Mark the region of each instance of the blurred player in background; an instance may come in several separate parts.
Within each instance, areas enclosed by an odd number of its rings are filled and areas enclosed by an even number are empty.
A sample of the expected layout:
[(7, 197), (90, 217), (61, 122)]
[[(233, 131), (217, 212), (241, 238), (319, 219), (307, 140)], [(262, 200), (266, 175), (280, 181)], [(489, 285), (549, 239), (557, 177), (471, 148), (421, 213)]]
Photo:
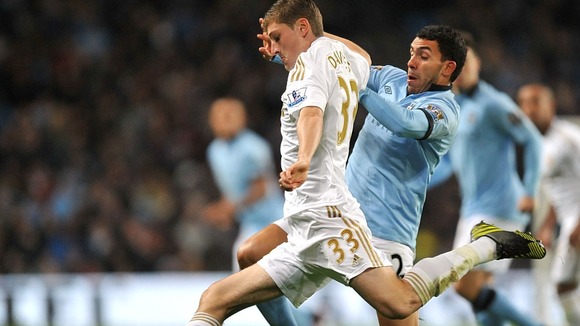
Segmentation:
[[(449, 151), (435, 171), (431, 186), (439, 184), (453, 174), (456, 176), (461, 194), (461, 203), (460, 216), (455, 236), (454, 248), (469, 243), (469, 229), (482, 220), (507, 229), (525, 229), (530, 219), (529, 214), (534, 206), (534, 199), (540, 175), (541, 135), (530, 120), (521, 111), (508, 95), (497, 90), (479, 78), (481, 62), (470, 34), (464, 33), (464, 38), (468, 47), (467, 59), (463, 71), (453, 85), (458, 94), (456, 98), (461, 108), (461, 119), (456, 138)], [(520, 325), (540, 325), (532, 317), (521, 313), (506, 295), (492, 287), (493, 274), (508, 271), (511, 260), (504, 260), (482, 265), (471, 271), (455, 285), (456, 292), (470, 302), (478, 320), (483, 325), (497, 326), (503, 325), (505, 321), (512, 321)], [(523, 146), (524, 156), (524, 168), (523, 183), (518, 174), (516, 160), (516, 144)]]
[[(548, 213), (536, 232), (538, 238), (543, 241), (546, 246), (554, 249), (551, 273), (554, 282), (539, 278), (538, 283), (556, 284), (557, 293), (565, 313), (566, 319), (570, 325), (580, 325), (580, 292), (578, 288), (578, 281), (580, 277), (580, 261), (579, 257), (580, 247), (580, 127), (574, 123), (563, 120), (556, 117), (557, 104), (552, 89), (542, 84), (527, 84), (519, 88), (517, 95), (517, 101), (523, 111), (534, 123), (544, 137), (543, 149), (542, 176), (541, 182), (546, 190), (546, 198), (549, 205)], [(540, 306), (550, 306), (545, 295), (539, 299)], [(559, 225), (559, 233), (556, 238), (556, 229)]]
[[(237, 98), (223, 97), (215, 100), (211, 105), (209, 112), (209, 124), (215, 137), (209, 145), (207, 151), (207, 159), (216, 184), (221, 194), (221, 198), (217, 201), (208, 204), (204, 211), (204, 216), (211, 222), (221, 228), (229, 228), (235, 224), (239, 224), (239, 233), (232, 252), (236, 253), (239, 246), (246, 239), (283, 214), (283, 197), (276, 180), (276, 171), (272, 153), (269, 143), (259, 135), (246, 127), (246, 110), (243, 102)], [(233, 267), (234, 271), (239, 270), (236, 254), (234, 256)]]

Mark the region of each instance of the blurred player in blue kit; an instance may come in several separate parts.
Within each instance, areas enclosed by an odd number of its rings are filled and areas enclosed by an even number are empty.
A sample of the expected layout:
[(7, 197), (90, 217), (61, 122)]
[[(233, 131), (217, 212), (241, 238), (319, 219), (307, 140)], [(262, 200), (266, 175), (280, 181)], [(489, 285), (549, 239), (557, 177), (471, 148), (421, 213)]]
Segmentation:
[(253, 131), (247, 128), (247, 114), (244, 103), (239, 99), (231, 97), (222, 97), (213, 101), (210, 107), (208, 117), (209, 124), (215, 137), (208, 146), (207, 153), (207, 159), (216, 184), (221, 194), (221, 198), (217, 201), (209, 203), (204, 211), (204, 216), (212, 223), (222, 228), (228, 228), (236, 222), (239, 227), (239, 232), (233, 247), (233, 271), (239, 270), (236, 254), (239, 245), (253, 234), (274, 221), (273, 216), (283, 213), (284, 198), (277, 184), (275, 166), (270, 145), (266, 140)]
[[(461, 118), (456, 138), (448, 153), (434, 172), (431, 187), (439, 184), (453, 174), (456, 176), (461, 195), (460, 216), (455, 234), (454, 247), (458, 247), (470, 242), (469, 231), (472, 227), (482, 220), (506, 229), (525, 229), (529, 222), (540, 175), (541, 135), (530, 120), (523, 114), (517, 105), (508, 95), (497, 90), (479, 78), (481, 62), (471, 34), (463, 33), (469, 50), (463, 71), (454, 83), (458, 95), (456, 99), (461, 107)], [(510, 300), (508, 296), (492, 287), (493, 274), (505, 272), (509, 269), (511, 260), (502, 260), (479, 266), (470, 272), (455, 285), (456, 292), (471, 303), (479, 323), (483, 325), (502, 325), (507, 321), (512, 321), (519, 325), (540, 325), (532, 317), (519, 311)], [(523, 146), (523, 182), (518, 173), (516, 161), (516, 144)]]
[[(538, 287), (544, 285), (539, 283), (555, 284), (559, 300), (563, 309), (569, 325), (580, 325), (580, 293), (578, 286), (580, 275), (580, 127), (572, 122), (566, 121), (556, 116), (557, 105), (552, 88), (542, 84), (528, 84), (520, 87), (517, 94), (517, 100), (523, 112), (532, 120), (543, 136), (542, 169), (542, 177), (541, 182), (546, 190), (546, 200), (549, 206), (548, 213), (536, 232), (538, 237), (546, 246), (554, 248), (552, 265), (549, 266), (552, 280), (543, 279), (537, 280)], [(540, 306), (549, 306), (548, 297), (540, 297), (538, 302)], [(558, 237), (554, 239), (557, 225), (559, 229)], [(547, 313), (546, 322), (550, 320), (550, 312)]]

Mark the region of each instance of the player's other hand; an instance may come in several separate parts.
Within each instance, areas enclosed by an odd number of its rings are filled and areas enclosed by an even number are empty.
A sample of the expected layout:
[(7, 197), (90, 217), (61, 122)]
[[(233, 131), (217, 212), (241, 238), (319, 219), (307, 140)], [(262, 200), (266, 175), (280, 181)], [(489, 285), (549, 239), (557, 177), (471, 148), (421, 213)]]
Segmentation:
[(280, 187), (286, 191), (291, 191), (301, 186), (306, 180), (308, 176), (309, 162), (302, 160), (298, 160), (298, 161), (285, 170), (280, 173), (280, 177), (279, 181)]
[(263, 25), (264, 19), (260, 17), (259, 21), (262, 32), (263, 33), (257, 34), (257, 38), (261, 40), (262, 42), (262, 46), (258, 49), (260, 53), (266, 60), (271, 61), (274, 56), (274, 55), (271, 51), (271, 41), (265, 30)]
[(533, 212), (534, 206), (534, 198), (529, 196), (525, 196), (521, 198), (519, 202), (519, 210), (522, 212), (526, 212), (530, 213)]

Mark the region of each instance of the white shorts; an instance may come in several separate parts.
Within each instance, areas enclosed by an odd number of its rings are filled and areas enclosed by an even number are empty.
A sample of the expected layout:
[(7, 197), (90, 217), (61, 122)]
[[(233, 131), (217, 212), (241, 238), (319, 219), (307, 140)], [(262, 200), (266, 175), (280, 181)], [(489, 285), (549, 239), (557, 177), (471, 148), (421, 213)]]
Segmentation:
[(290, 228), (289, 223), (287, 218), (282, 218), (273, 222), (273, 224), (277, 225), (282, 229), (288, 234), (290, 232)]
[[(501, 218), (483, 215), (475, 215), (473, 216), (460, 218), (457, 227), (453, 247), (457, 248), (470, 243), (471, 241), (471, 230), (473, 226), (482, 221), (510, 231), (517, 230), (523, 231), (526, 225), (520, 222), (508, 221)], [(474, 269), (483, 270), (494, 273), (503, 273), (508, 271), (513, 259), (503, 259), (501, 260), (496, 260), (476, 266)]]
[(577, 250), (571, 246), (569, 241), (570, 235), (576, 225), (577, 221), (574, 219), (565, 219), (561, 225), (559, 235), (556, 244), (553, 258), (552, 279), (558, 283), (562, 283), (575, 282), (580, 280), (580, 259), (578, 250)]
[(415, 258), (415, 252), (409, 247), (403, 244), (396, 242), (375, 237), (373, 237), (373, 246), (380, 251), (385, 254), (391, 263), (393, 269), (398, 276), (402, 278), (413, 266)]
[(296, 307), (300, 306), (303, 302), (333, 279), (345, 285), (349, 284), (350, 280), (370, 268), (391, 266), (386, 256), (372, 246), (371, 233), (366, 224), (363, 213), (359, 209), (348, 211), (343, 207), (331, 206), (327, 207), (309, 209), (286, 218), (290, 229), (287, 242), (280, 245), (261, 259), (258, 263), (270, 276), (284, 294)]

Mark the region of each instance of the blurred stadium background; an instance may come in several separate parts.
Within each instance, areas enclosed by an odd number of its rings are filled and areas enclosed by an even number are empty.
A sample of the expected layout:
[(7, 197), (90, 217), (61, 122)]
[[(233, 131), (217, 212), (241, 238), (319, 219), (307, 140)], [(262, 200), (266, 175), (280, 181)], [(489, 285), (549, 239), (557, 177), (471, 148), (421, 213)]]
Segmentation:
[[(208, 105), (215, 97), (228, 94), (242, 98), (248, 106), (251, 127), (269, 139), (278, 160), (280, 95), (285, 85), (285, 72), (279, 66), (268, 64), (258, 55), (258, 20), (272, 2), (263, 0), (169, 0), (165, 1), (107, 0), (0, 0), (0, 276), (0, 325), (181, 325), (194, 312), (201, 289), (230, 270), (230, 249), (237, 229), (218, 229), (206, 223), (200, 215), (201, 206), (218, 196), (205, 161), (205, 149), (212, 136), (205, 121)], [(537, 0), (375, 1), (344, 1), (317, 0), (325, 18), (325, 30), (355, 40), (370, 52), (375, 63), (405, 67), (409, 44), (418, 28), (431, 23), (446, 23), (475, 33), (484, 62), (482, 78), (513, 96), (521, 84), (536, 81), (548, 83), (555, 89), (561, 115), (574, 120), (580, 113), (580, 67), (577, 55), (580, 45), (580, 2), (572, 0)], [(457, 218), (458, 194), (453, 179), (429, 193), (418, 248), (418, 258), (450, 249)], [(514, 265), (515, 282), (506, 282), (525, 304), (529, 266), (523, 263)], [(235, 325), (254, 320), (252, 310), (225, 325)], [(331, 291), (355, 302), (349, 290), (332, 287)], [(353, 313), (374, 316), (361, 305), (344, 302), (345, 307), (361, 307)], [(356, 124), (360, 127), (366, 112), (361, 110)], [(318, 299), (316, 309), (324, 309), (324, 300)], [(437, 317), (435, 306), (425, 312)]]

